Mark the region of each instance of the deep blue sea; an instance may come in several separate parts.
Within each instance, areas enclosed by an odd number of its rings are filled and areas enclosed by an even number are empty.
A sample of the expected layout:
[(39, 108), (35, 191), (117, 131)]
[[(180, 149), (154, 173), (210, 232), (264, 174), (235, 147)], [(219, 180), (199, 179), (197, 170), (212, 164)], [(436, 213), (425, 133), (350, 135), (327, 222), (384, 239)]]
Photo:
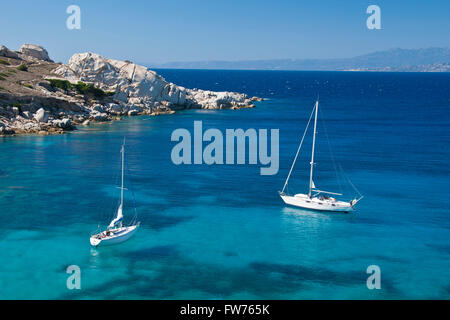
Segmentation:
[[(107, 124), (95, 124), (65, 135), (0, 137), (0, 298), (49, 299), (413, 299), (450, 299), (450, 74), (324, 72), (158, 70), (167, 80), (189, 88), (236, 91), (267, 98), (252, 109), (230, 110), (190, 110), (170, 115), (133, 117)], [(280, 168), (277, 175), (260, 176), (260, 165), (174, 165), (171, 160), (171, 133), (178, 128), (193, 129), (194, 120), (202, 120), (204, 128), (280, 129)], [(338, 166), (364, 196), (354, 213), (342, 214), (312, 212), (285, 206), (279, 195), (315, 100), (319, 94), (320, 98), (315, 183), (326, 190), (344, 191), (349, 200), (353, 195), (333, 169)], [(133, 193), (141, 226), (133, 238), (121, 245), (92, 249), (88, 238), (98, 225), (107, 225), (119, 200), (120, 148), (124, 135), (126, 139), (126, 185), (131, 191), (125, 192), (125, 218), (133, 215)], [(289, 184), (290, 192), (307, 192), (311, 136), (307, 136)], [(66, 286), (68, 265), (78, 265), (81, 270), (81, 290), (69, 290)], [(381, 289), (368, 290), (366, 268), (375, 264), (381, 269)]]

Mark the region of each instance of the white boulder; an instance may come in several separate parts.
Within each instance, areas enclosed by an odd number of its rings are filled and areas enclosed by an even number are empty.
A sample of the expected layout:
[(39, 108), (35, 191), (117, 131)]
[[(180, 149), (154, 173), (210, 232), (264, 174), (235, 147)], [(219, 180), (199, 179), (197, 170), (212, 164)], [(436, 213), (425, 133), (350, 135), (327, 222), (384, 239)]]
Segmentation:
[(91, 113), (91, 118), (96, 121), (107, 121), (108, 119), (108, 115), (105, 113), (104, 113), (95, 112)]
[(34, 118), (37, 120), (35, 121), (46, 123), (48, 120), (48, 113), (42, 108), (41, 108), (35, 113)]
[(20, 114), (20, 111), (18, 107), (14, 106), (12, 107), (12, 111), (14, 114), (16, 116)]
[(58, 119), (52, 121), (53, 126), (55, 126), (61, 128), (66, 129), (71, 127), (71, 120), (67, 118), (65, 118), (60, 120)]
[(40, 60), (44, 61), (53, 62), (49, 57), (47, 50), (41, 46), (32, 44), (23, 44), (19, 51), (20, 55), (20, 57), (26, 60)]
[(206, 109), (224, 109), (228, 108), (250, 106), (251, 102), (247, 95), (233, 92), (218, 92), (199, 90), (191, 90), (189, 93), (192, 100), (197, 104), (201, 106)]
[(32, 119), (32, 115), (30, 111), (25, 111), (23, 112), (22, 113), (23, 117), (26, 119)]

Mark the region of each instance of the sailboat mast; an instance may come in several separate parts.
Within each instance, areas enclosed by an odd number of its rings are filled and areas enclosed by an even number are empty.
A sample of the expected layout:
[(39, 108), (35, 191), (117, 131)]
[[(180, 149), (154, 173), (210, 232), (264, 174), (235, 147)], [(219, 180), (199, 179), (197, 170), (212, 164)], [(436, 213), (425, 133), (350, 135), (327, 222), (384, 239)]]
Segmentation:
[(124, 181), (124, 145), (122, 145), (121, 154), (122, 152), (122, 163), (121, 180), (121, 208), (123, 205), (123, 199)]
[(314, 126), (313, 135), (312, 152), (310, 165), (311, 165), (310, 173), (310, 177), (309, 188), (308, 196), (311, 197), (313, 181), (313, 177), (314, 159), (315, 146), (316, 130), (317, 123), (318, 105), (318, 99), (316, 102), (315, 111), (315, 115)]

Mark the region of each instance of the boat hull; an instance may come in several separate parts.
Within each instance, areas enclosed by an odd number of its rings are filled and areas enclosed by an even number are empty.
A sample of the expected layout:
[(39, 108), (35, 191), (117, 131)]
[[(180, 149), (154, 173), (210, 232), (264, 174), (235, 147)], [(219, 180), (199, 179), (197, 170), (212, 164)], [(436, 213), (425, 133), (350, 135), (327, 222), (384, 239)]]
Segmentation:
[(124, 227), (113, 230), (111, 231), (115, 231), (115, 234), (111, 236), (107, 236), (101, 237), (103, 233), (91, 236), (90, 241), (91, 245), (95, 247), (102, 246), (114, 245), (115, 244), (121, 243), (131, 238), (136, 231), (139, 225), (136, 225), (132, 226)]
[(285, 203), (289, 205), (306, 209), (312, 210), (334, 212), (350, 212), (354, 210), (353, 206), (348, 202), (333, 200), (322, 199), (316, 198), (311, 198), (305, 194), (298, 194), (293, 196), (281, 194), (280, 196)]

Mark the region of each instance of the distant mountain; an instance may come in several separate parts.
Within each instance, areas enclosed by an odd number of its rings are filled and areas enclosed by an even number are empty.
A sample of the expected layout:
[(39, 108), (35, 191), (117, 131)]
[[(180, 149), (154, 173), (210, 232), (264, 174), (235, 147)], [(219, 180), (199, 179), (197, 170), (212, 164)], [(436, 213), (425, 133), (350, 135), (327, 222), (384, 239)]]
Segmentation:
[(400, 71), (423, 72), (450, 72), (450, 48), (402, 49), (398, 48), (385, 51), (380, 51), (351, 58), (329, 59), (285, 59), (263, 60), (229, 61), (206, 61), (184, 62), (173, 62), (154, 65), (149, 66), (152, 68), (169, 68), (192, 69), (230, 69), (253, 70), (303, 70), (356, 71)]

